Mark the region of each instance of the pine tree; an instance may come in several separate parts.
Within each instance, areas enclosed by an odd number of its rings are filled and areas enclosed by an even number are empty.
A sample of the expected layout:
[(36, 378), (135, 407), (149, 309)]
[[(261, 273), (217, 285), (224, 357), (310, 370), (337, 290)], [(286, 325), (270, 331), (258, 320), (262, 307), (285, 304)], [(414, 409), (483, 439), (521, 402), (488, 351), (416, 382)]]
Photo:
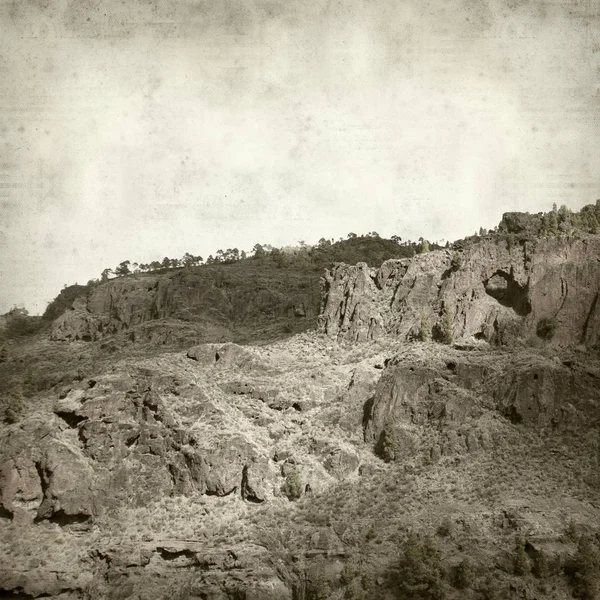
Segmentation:
[(584, 535), (579, 539), (577, 552), (574, 558), (574, 563), (575, 571), (573, 579), (575, 596), (584, 600), (596, 600), (600, 595), (600, 549), (588, 535)]
[(451, 345), (453, 340), (453, 335), (452, 320), (448, 308), (445, 308), (443, 313), (441, 325), (441, 337), (440, 341), (445, 344)]
[(395, 572), (396, 588), (396, 597), (403, 600), (415, 598), (426, 600), (441, 600), (444, 596), (444, 588), (443, 579), (445, 574), (441, 559), (441, 555), (431, 538), (427, 537), (422, 540), (412, 533), (404, 544)]
[(548, 232), (550, 235), (554, 235), (558, 234), (559, 229), (558, 228), (559, 224), (558, 219), (557, 212), (554, 211), (548, 214)]

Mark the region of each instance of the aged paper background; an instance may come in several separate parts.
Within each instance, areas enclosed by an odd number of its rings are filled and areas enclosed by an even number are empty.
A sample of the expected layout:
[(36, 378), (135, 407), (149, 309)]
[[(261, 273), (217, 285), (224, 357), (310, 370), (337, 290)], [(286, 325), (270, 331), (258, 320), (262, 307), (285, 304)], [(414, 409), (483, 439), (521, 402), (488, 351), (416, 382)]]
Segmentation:
[(503, 210), (548, 210), (554, 202), (576, 209), (599, 196), (598, 117), (600, 52), (599, 3), (593, 0), (378, 0), (362, 1), (202, 0), (170, 1), (1, 0), (0, 7), (0, 193), (1, 313), (18, 303), (38, 314), (64, 284), (83, 283), (124, 259), (148, 261), (190, 252), (206, 255), (221, 247), (251, 248), (256, 241), (282, 245), (372, 230), (405, 238), (451, 239), (497, 223)]

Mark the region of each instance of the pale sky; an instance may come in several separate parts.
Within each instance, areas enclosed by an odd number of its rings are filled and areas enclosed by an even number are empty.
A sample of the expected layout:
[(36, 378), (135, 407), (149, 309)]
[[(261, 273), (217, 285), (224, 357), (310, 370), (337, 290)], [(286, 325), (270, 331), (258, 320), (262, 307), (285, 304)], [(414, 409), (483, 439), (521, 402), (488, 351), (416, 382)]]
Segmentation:
[(600, 198), (600, 5), (597, 0), (186, 0), (13, 0), (0, 2), (0, 314), (18, 303), (39, 314), (65, 284), (82, 283), (124, 260), (144, 262), (191, 253), (206, 257), (220, 248), (251, 249), (256, 242), (287, 245), (372, 231), (405, 238), (456, 239), (496, 224), (505, 210), (541, 211), (566, 202), (573, 210)]

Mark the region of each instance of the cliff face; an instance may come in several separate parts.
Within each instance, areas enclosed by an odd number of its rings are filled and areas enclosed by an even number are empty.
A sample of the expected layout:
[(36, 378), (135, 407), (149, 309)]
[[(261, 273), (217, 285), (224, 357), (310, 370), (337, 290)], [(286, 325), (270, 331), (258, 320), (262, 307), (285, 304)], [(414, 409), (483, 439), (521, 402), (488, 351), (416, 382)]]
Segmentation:
[[(66, 311), (54, 321), (51, 336), (53, 340), (79, 340), (90, 341), (165, 319), (174, 319), (187, 325), (197, 333), (200, 339), (213, 340), (227, 340), (239, 337), (239, 331), (248, 328), (259, 336), (262, 327), (272, 330), (278, 319), (281, 328), (294, 321), (304, 329), (314, 324), (318, 311), (320, 298), (318, 284), (313, 275), (279, 270), (241, 269), (234, 267), (215, 269), (207, 267), (163, 274), (131, 276), (112, 280), (91, 289), (87, 294), (77, 297)], [(150, 332), (141, 328), (131, 334), (133, 339), (159, 337), (164, 341), (164, 335), (155, 328)]]
[(451, 328), (453, 338), (482, 339), (494, 344), (503, 344), (535, 335), (541, 322), (551, 322), (554, 330), (552, 340), (560, 344), (580, 343), (592, 348), (598, 344), (600, 333), (600, 307), (598, 301), (600, 286), (600, 236), (590, 236), (580, 239), (554, 237), (521, 241), (512, 245), (502, 236), (489, 236), (471, 244), (449, 250), (431, 252), (408, 259), (386, 261), (378, 270), (361, 263), (355, 266), (339, 265), (327, 272), (323, 281), (324, 294), (323, 309), (319, 319), (320, 329), (332, 337), (354, 340), (373, 339), (387, 333), (406, 340), (417, 336), (421, 328), (440, 337), (445, 327)]
[(390, 425), (395, 430), (400, 452), (409, 454), (418, 450), (435, 460), (448, 455), (469, 453), (493, 447), (507, 421), (540, 431), (550, 431), (554, 434), (580, 432), (596, 426), (598, 421), (597, 398), (598, 373), (582, 364), (569, 360), (550, 359), (530, 350), (510, 351), (471, 350), (467, 352), (432, 344), (425, 349), (407, 346), (388, 362), (369, 403), (365, 406), (364, 441), (376, 445), (385, 427)]

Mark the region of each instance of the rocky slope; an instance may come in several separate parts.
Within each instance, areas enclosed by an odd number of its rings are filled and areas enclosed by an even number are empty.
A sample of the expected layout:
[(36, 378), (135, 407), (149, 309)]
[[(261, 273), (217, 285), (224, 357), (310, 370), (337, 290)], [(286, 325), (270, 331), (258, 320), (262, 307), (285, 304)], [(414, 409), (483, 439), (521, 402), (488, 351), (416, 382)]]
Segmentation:
[[(287, 303), (277, 306), (278, 287), (253, 296), (256, 278), (249, 272), (247, 287), (214, 284), (198, 271), (122, 278), (96, 288), (55, 321), (52, 341), (43, 332), (14, 342), (0, 368), (0, 375), (22, 392), (1, 398), (11, 410), (0, 430), (0, 597), (61, 599), (340, 600), (543, 598), (596, 598), (600, 572), (600, 358), (591, 348), (597, 344), (598, 237), (533, 239), (528, 235), (519, 241), (496, 236), (403, 260), (386, 262), (379, 268), (339, 265), (326, 275), (321, 323), (324, 333), (303, 333), (269, 344), (199, 343), (209, 335), (225, 336), (214, 323), (256, 321), (255, 311), (271, 306), (263, 318), (309, 319), (316, 306), (299, 280), (280, 293)], [(184, 351), (169, 351), (132, 340), (146, 331), (175, 337), (178, 345), (197, 337)], [(434, 552), (408, 546), (415, 536), (432, 536)], [(543, 319), (557, 322), (551, 340), (536, 335)], [(455, 344), (411, 340), (430, 332), (440, 340), (452, 332)], [(416, 554), (423, 562), (408, 568), (400, 561)], [(181, 335), (186, 318), (199, 328)], [(407, 580), (421, 592), (407, 592)]]
[[(342, 598), (346, 589), (340, 574), (348, 560), (364, 555), (375, 578), (382, 580), (366, 597), (387, 598), (386, 573), (407, 526), (431, 532), (447, 517), (457, 529), (454, 541), (441, 539), (451, 562), (468, 555), (463, 537), (476, 538), (480, 577), (498, 562), (499, 586), (512, 584), (510, 551), (515, 532), (521, 532), (532, 545), (565, 561), (573, 553), (573, 541), (557, 546), (570, 520), (590, 527), (600, 519), (599, 490), (600, 362), (589, 354), (453, 348), (433, 343), (400, 345), (389, 337), (361, 347), (339, 345), (314, 334), (259, 348), (204, 343), (185, 352), (135, 358), (126, 355), (30, 398), (22, 420), (0, 431), (0, 589), (30, 598), (45, 594), (60, 598), (312, 598), (323, 576), (330, 582), (330, 598)], [(386, 426), (394, 431), (396, 460), (386, 465), (374, 454)], [(299, 477), (301, 499), (290, 503), (281, 488), (293, 472)], [(565, 597), (567, 581), (558, 571), (553, 580), (559, 598)], [(458, 590), (448, 589), (447, 598), (457, 597)]]
[(315, 247), (302, 246), (294, 251), (262, 250), (260, 257), (195, 267), (167, 269), (116, 278), (103, 283), (93, 282), (85, 286), (75, 285), (64, 288), (56, 299), (49, 304), (43, 318), (52, 324), (52, 339), (59, 341), (94, 340), (118, 334), (137, 342), (183, 347), (189, 341), (231, 341), (242, 342), (271, 340), (314, 328), (321, 301), (319, 278), (324, 268), (339, 260), (354, 263), (362, 261), (377, 266), (386, 258), (412, 256), (419, 244), (408, 242), (402, 244), (375, 236), (352, 236), (334, 243), (324, 239)]
[(447, 326), (455, 339), (485, 340), (493, 344), (508, 344), (536, 336), (542, 323), (551, 323), (553, 342), (560, 344), (581, 344), (592, 348), (598, 345), (600, 333), (600, 236), (586, 236), (582, 238), (554, 237), (536, 239), (526, 238), (513, 244), (504, 236), (492, 235), (450, 250), (432, 252), (409, 259), (386, 261), (380, 268), (370, 268), (363, 264), (355, 266), (338, 265), (325, 274), (325, 306), (320, 318), (320, 327), (328, 336), (351, 340), (369, 340), (389, 333), (403, 340), (416, 338), (423, 327), (429, 335), (440, 337)]

